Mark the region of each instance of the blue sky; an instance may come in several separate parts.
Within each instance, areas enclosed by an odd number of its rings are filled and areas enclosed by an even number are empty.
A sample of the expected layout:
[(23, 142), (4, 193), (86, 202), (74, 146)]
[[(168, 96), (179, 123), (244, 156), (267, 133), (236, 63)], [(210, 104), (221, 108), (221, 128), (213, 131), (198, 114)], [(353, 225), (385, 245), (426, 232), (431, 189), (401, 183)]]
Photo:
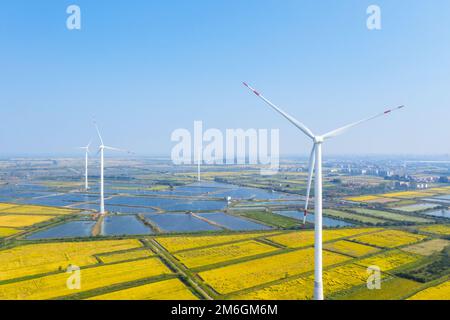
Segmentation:
[[(256, 0), (91, 1), (30, 1), (16, 0), (2, 3), (0, 13), (0, 118), (0, 155), (21, 154), (52, 154), (73, 153), (73, 147), (85, 144), (95, 136), (91, 119), (95, 116), (101, 127), (107, 144), (130, 149), (142, 154), (169, 154), (173, 144), (170, 140), (171, 131), (178, 128), (192, 128), (194, 120), (203, 120), (205, 128), (280, 128), (282, 154), (307, 154), (311, 144), (304, 136), (245, 89), (240, 82), (248, 81), (274, 102), (308, 125), (315, 132), (324, 132), (396, 105), (405, 104), (408, 108), (388, 118), (376, 120), (328, 143), (325, 154), (450, 154), (450, 86), (450, 2), (446, 0), (422, 1), (344, 0), (340, 1)], [(369, 31), (366, 27), (366, 9), (371, 4), (380, 5), (382, 12), (382, 31)], [(81, 7), (82, 28), (79, 32), (66, 29), (66, 7), (74, 3)]]

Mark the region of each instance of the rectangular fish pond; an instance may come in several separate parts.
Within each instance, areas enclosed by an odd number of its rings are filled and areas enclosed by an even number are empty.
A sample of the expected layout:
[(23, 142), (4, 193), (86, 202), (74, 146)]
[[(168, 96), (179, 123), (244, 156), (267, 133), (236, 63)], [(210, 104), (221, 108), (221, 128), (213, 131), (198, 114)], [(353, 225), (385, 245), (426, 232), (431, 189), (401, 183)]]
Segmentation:
[(31, 234), (25, 239), (32, 240), (51, 239), (68, 238), (87, 237), (91, 236), (91, 233), (96, 221), (88, 221), (83, 220), (81, 221), (72, 221)]
[(198, 215), (216, 223), (230, 230), (238, 231), (255, 230), (267, 230), (272, 228), (268, 226), (251, 221), (241, 218), (226, 214), (221, 212), (215, 213), (202, 213), (198, 214)]
[(114, 215), (112, 216), (106, 216), (104, 219), (101, 234), (105, 236), (135, 235), (147, 234), (151, 234), (154, 232), (134, 215), (129, 216), (123, 215), (122, 216)]
[(212, 231), (218, 231), (222, 229), (197, 218), (190, 214), (180, 213), (166, 213), (164, 214), (145, 214), (144, 217), (152, 223), (161, 229), (162, 232), (189, 232)]

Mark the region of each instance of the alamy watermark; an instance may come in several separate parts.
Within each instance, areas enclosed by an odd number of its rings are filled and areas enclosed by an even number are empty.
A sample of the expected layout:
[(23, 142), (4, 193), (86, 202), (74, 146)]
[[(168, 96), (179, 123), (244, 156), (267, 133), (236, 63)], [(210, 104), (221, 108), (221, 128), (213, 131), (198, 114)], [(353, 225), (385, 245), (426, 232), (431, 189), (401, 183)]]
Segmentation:
[(79, 6), (77, 5), (71, 5), (67, 7), (66, 12), (69, 15), (66, 20), (66, 25), (67, 29), (72, 30), (80, 30), (81, 28), (81, 10)]
[(371, 5), (367, 8), (366, 12), (368, 16), (367, 20), (366, 21), (366, 25), (369, 30), (381, 30), (382, 27), (381, 22), (381, 10), (380, 6), (376, 5)]
[(368, 266), (367, 271), (368, 276), (367, 283), (367, 288), (370, 290), (380, 290), (381, 288), (381, 271), (380, 267), (372, 265), (374, 266)]
[(80, 290), (81, 288), (81, 272), (80, 267), (79, 267), (75, 265), (70, 265), (65, 272), (70, 274), (66, 281), (66, 285), (69, 290)]
[(173, 164), (178, 165), (202, 164), (211, 165), (230, 164), (245, 165), (261, 165), (261, 175), (272, 175), (277, 173), (279, 169), (279, 129), (226, 129), (224, 134), (220, 129), (211, 128), (204, 131), (202, 120), (194, 122), (193, 134), (187, 129), (182, 128), (174, 130), (171, 135), (171, 141), (177, 144), (172, 148), (171, 157)]

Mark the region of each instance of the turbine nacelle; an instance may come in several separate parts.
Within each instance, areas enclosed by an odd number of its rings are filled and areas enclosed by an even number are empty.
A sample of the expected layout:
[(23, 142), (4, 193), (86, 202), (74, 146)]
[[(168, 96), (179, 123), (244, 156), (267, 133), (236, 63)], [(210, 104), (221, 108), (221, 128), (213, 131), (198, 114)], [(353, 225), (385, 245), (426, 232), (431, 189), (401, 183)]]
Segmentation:
[(316, 144), (320, 144), (324, 142), (325, 140), (323, 136), (315, 136), (313, 139), (314, 143)]

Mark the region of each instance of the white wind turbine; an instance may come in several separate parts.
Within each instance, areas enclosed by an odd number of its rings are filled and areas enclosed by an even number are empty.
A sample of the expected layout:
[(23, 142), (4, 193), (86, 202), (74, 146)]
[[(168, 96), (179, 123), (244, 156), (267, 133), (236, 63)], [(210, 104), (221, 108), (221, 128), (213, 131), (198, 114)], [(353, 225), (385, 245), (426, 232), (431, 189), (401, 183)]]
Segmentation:
[(345, 132), (349, 129), (353, 127), (368, 121), (388, 114), (395, 110), (403, 108), (405, 106), (400, 106), (394, 109), (385, 111), (374, 116), (355, 122), (322, 135), (314, 135), (310, 129), (300, 122), (273, 104), (244, 81), (244, 85), (250, 89), (255, 94), (299, 129), (314, 142), (309, 161), (309, 169), (306, 200), (303, 223), (305, 223), (308, 206), (313, 173), (315, 173), (314, 205), (315, 213), (315, 260), (314, 289), (314, 300), (323, 300), (322, 261), (322, 144), (327, 140), (337, 136)]
[(100, 159), (100, 214), (104, 215), (105, 213), (104, 196), (104, 149), (108, 150), (124, 152), (128, 152), (128, 151), (112, 147), (106, 146), (105, 146), (99, 129), (96, 123), (94, 123), (98, 136), (100, 140), (101, 144), (99, 147)]
[(88, 176), (88, 166), (89, 150), (91, 143), (90, 141), (88, 145), (84, 147), (80, 147), (80, 149), (85, 150), (85, 190), (87, 191), (89, 189)]

